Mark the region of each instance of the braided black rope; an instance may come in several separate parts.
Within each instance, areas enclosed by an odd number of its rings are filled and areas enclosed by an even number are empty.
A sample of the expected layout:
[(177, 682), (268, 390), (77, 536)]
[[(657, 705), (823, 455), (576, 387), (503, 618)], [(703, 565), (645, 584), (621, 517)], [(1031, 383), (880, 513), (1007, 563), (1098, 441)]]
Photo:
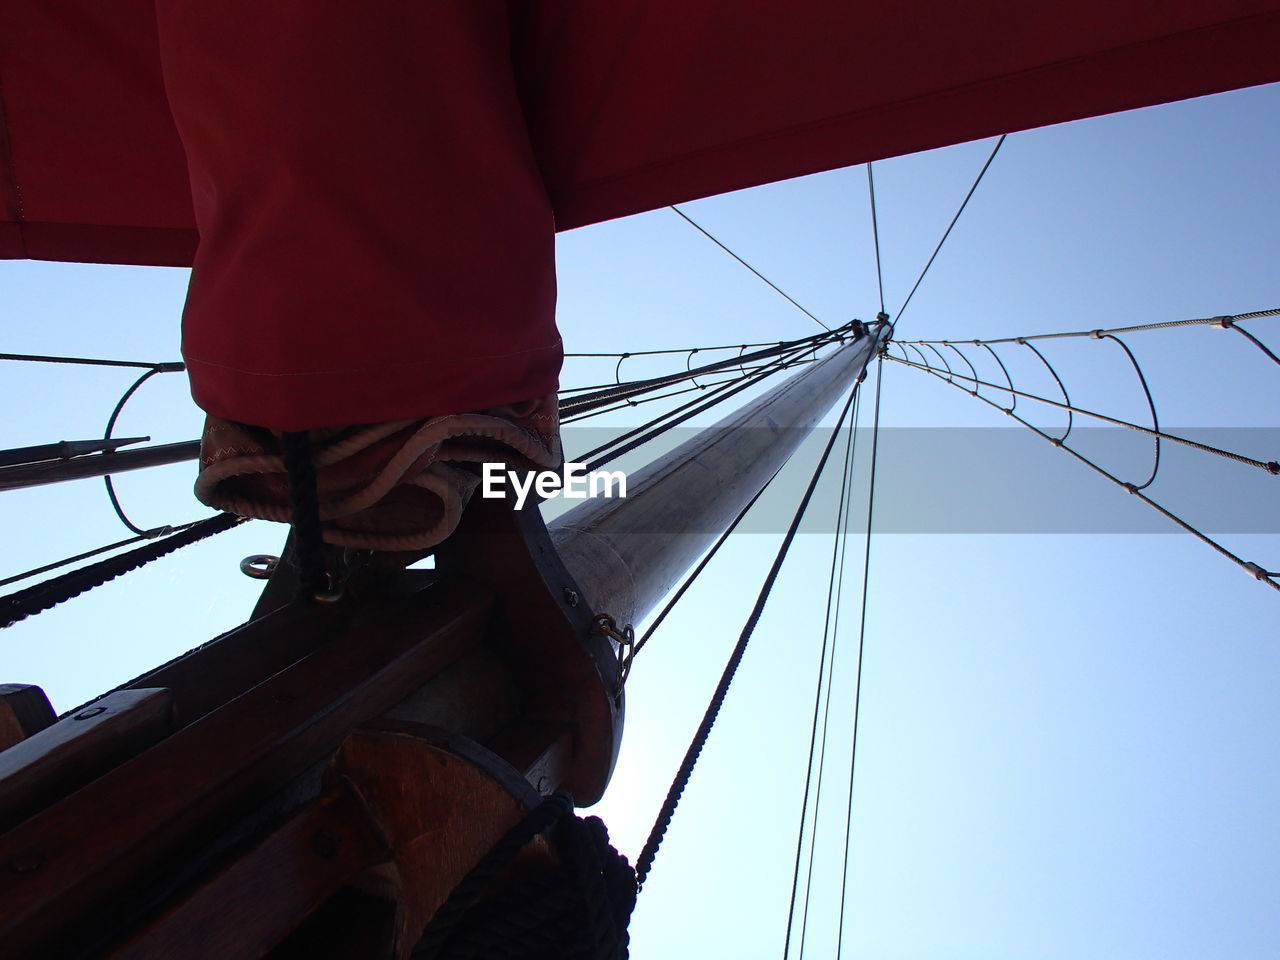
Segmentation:
[(642, 886), (651, 869), (659, 847), (671, 822), (680, 799), (689, 782), (698, 759), (708, 739), (751, 638), (792, 544), (857, 393), (857, 385), (851, 391), (815, 469), (758, 595), (754, 606), (741, 632), (701, 721), (678, 769), (646, 842), (637, 861), (636, 872), (638, 886)]
[(25, 618), (41, 612), (181, 548), (227, 530), (243, 522), (244, 518), (228, 514), (221, 514), (193, 524), (185, 529), (152, 543), (51, 579), (0, 598), (0, 628), (7, 627)]
[[(547, 798), (506, 834), (460, 883), (437, 912), (411, 955), (417, 960), (472, 960), (576, 958), (583, 960), (625, 960), (628, 950), (627, 925), (636, 900), (636, 878), (627, 861), (610, 845), (607, 830), (597, 817), (581, 819), (573, 815), (573, 801), (567, 794), (557, 793)], [(561, 864), (522, 872), (496, 891), (495, 882), (531, 839), (547, 833)]]
[(288, 476), (291, 507), (291, 525), (294, 533), (296, 559), (299, 570), (299, 597), (317, 598), (325, 595), (331, 589), (325, 566), (316, 476), (309, 434), (305, 431), (283, 433), (281, 437), (282, 459)]

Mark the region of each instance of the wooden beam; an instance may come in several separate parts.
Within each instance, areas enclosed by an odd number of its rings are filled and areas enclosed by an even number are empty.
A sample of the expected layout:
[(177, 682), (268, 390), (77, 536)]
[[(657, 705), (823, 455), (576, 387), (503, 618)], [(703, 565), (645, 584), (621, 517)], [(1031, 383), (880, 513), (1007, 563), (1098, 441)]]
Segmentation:
[(0, 830), (8, 829), (39, 809), (62, 798), (165, 737), (172, 728), (172, 697), (163, 689), (118, 690), (0, 753)]
[(0, 684), (0, 752), (53, 724), (57, 720), (56, 713), (41, 687), (25, 684)]
[(175, 957), (184, 960), (223, 960), (261, 956), (286, 938), (300, 922), (361, 871), (388, 858), (386, 848), (357, 795), (345, 782), (340, 782), (203, 884), (173, 904), (135, 936), (109, 954), (110, 960), (156, 960)]
[(92, 945), (77, 940), (121, 921), (114, 903), (123, 894), (136, 898), (152, 884), (163, 881), (181, 858), (251, 813), (310, 766), (324, 760), (352, 728), (385, 712), (458, 656), (485, 627), (491, 599), (486, 592), (455, 583), (447, 589), (433, 588), (388, 608), (339, 640), (325, 645), (290, 667), (0, 836), (0, 862), (12, 866), (0, 875), (0, 938), (9, 956), (69, 956)]

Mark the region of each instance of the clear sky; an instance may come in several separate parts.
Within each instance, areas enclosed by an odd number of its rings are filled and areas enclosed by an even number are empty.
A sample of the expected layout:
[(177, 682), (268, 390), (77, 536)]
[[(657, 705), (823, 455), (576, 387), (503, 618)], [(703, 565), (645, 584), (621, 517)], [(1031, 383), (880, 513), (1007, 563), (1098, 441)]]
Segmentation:
[[(1185, 535), (1106, 532), (1142, 529), (1141, 505), (1029, 436), (1025, 469), (995, 471), (979, 428), (1008, 426), (1004, 418), (946, 385), (896, 365), (885, 370), (882, 422), (886, 428), (946, 428), (945, 455), (923, 459), (886, 442), (877, 482), (895, 517), (957, 515), (987, 488), (1016, 534), (935, 529), (874, 536), (844, 953), (873, 958), (1272, 957), (1280, 940), (1277, 760), (1278, 596)], [(897, 329), (902, 338), (996, 337), (1211, 316), (1280, 306), (1279, 87), (1266, 87), (1011, 136)], [(634, 957), (781, 956), (832, 538), (818, 532), (800, 538), (642, 897), (632, 927)], [(563, 234), (559, 241), (560, 321), (569, 351), (608, 351), (780, 339), (812, 333), (814, 325), (667, 210)], [(0, 635), (4, 682), (40, 682), (63, 710), (240, 621), (257, 591), (235, 568), (240, 556), (277, 550), (282, 532), (257, 523), (175, 555)], [(630, 684), (625, 749), (601, 812), (623, 851), (634, 858), (773, 554), (777, 533), (745, 536), (708, 574), (637, 662)], [(691, 203), (689, 213), (830, 325), (878, 309), (863, 167)], [(177, 358), (184, 270), (0, 263), (8, 307), (4, 351), (165, 360)], [(1168, 428), (1253, 428), (1237, 438), (1276, 460), (1280, 370), (1228, 331), (1197, 329), (1132, 336)], [(895, 313), (990, 149), (985, 141), (876, 164), (886, 298)], [(843, 833), (862, 540), (851, 540), (806, 953), (833, 957)], [(6, 364), (0, 383), (0, 447), (96, 436), (128, 374)], [(6, 574), (123, 536), (95, 481), (4, 494), (0, 512)], [(1227, 545), (1273, 570), (1280, 566), (1276, 483), (1173, 456), (1160, 482), (1190, 517), (1228, 501), (1257, 522), (1222, 534)], [(1114, 344), (1074, 340), (1051, 348), (1077, 404), (1140, 420), (1146, 407)], [(200, 420), (178, 375), (149, 384), (122, 417), (118, 431), (168, 441), (197, 436)], [(196, 517), (189, 464), (119, 478), (122, 500), (143, 526)], [(1145, 474), (1146, 443), (1136, 436), (1116, 469)], [(1047, 533), (1044, 497), (1080, 526)], [(601, 368), (582, 363), (568, 369), (565, 384), (600, 381)], [(1276, 349), (1280, 319), (1250, 326)]]

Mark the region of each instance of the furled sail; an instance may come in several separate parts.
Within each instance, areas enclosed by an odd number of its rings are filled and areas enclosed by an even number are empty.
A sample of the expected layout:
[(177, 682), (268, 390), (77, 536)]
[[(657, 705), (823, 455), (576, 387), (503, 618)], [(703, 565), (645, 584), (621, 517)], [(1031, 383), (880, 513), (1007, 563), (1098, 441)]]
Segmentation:
[(553, 390), (560, 352), (553, 321), (552, 232), (756, 184), (1005, 132), (1280, 79), (1280, 3), (1275, 0), (1086, 0), (1050, 8), (1012, 0), (778, 3), (719, 0), (452, 0), (396, 5), (118, 0), (11, 0), (0, 14), (0, 257), (195, 266), (184, 345), (198, 401), (218, 416), (286, 429), (423, 416), (510, 402)]

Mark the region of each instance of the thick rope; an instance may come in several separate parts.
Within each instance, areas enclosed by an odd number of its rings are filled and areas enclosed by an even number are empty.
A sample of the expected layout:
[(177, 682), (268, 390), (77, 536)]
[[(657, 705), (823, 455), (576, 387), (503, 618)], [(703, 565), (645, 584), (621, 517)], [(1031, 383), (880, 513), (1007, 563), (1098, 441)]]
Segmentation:
[(679, 767), (637, 862), (636, 871), (638, 886), (642, 886), (651, 870), (655, 857), (712, 729), (784, 562), (787, 556), (857, 392), (856, 384), (846, 402), (771, 567), (694, 736)]
[(306, 431), (286, 432), (281, 436), (282, 458), (288, 476), (291, 507), (291, 524), (295, 539), (295, 551), (299, 573), (299, 597), (311, 599), (322, 597), (328, 593), (330, 586), (325, 566), (316, 476), (309, 436)]
[[(627, 926), (637, 896), (635, 875), (626, 861), (610, 844), (607, 831), (600, 819), (574, 817), (572, 798), (561, 792), (546, 799), (510, 830), (457, 886), (429, 924), (411, 956), (417, 960), (490, 960), (574, 957), (583, 960), (623, 960), (628, 954)], [(524, 847), (537, 836), (547, 834), (560, 861), (559, 868), (519, 874), (496, 892), (495, 883)]]
[(51, 579), (0, 598), (0, 628), (6, 627), (81, 594), (183, 547), (227, 530), (241, 523), (245, 519), (228, 514), (221, 514), (193, 524), (187, 528), (157, 541), (108, 559)]

